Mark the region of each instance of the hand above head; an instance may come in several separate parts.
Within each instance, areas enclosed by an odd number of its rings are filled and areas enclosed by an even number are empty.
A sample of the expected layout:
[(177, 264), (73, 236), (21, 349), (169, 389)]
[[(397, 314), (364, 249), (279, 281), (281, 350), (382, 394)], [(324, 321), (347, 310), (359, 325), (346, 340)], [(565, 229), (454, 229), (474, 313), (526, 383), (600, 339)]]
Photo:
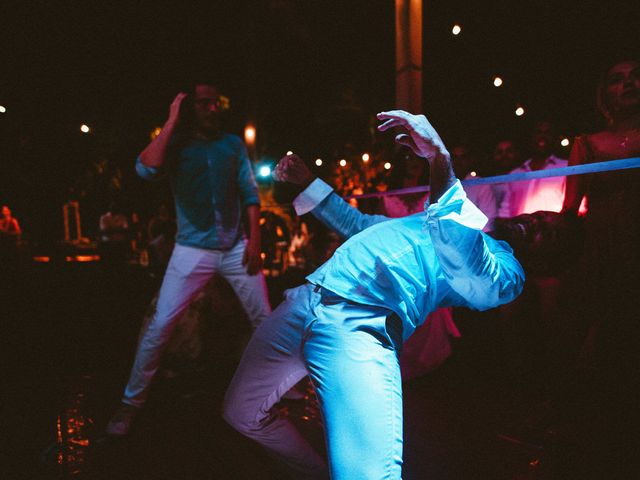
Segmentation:
[(444, 192), (454, 184), (456, 180), (451, 164), (450, 155), (439, 135), (424, 115), (414, 115), (402, 110), (396, 110), (387, 112), (382, 112), (377, 115), (378, 120), (385, 121), (377, 127), (381, 132), (397, 126), (402, 132), (395, 137), (396, 142), (412, 149), (415, 154), (428, 160), (430, 167), (430, 202), (434, 203), (438, 201)]
[(272, 174), (274, 179), (280, 182), (286, 182), (303, 187), (308, 186), (315, 178), (314, 176), (305, 163), (298, 155), (292, 154), (284, 157), (279, 161)]
[(395, 127), (400, 128), (401, 132), (395, 138), (396, 142), (412, 149), (415, 154), (430, 160), (438, 155), (443, 155), (449, 158), (449, 153), (439, 135), (424, 115), (414, 115), (402, 110), (394, 110), (376, 114), (378, 119), (385, 122), (378, 126), (378, 131), (384, 131)]

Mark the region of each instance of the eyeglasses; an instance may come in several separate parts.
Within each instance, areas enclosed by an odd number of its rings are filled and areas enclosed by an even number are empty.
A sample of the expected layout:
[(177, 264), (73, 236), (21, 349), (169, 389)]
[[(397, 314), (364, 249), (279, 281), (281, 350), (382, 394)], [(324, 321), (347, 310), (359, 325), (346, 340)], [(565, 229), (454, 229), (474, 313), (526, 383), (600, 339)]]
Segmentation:
[(222, 111), (230, 109), (230, 102), (229, 98), (222, 95), (214, 99), (212, 98), (198, 98), (194, 100), (194, 104), (199, 107), (206, 108), (213, 106), (215, 106), (217, 110)]

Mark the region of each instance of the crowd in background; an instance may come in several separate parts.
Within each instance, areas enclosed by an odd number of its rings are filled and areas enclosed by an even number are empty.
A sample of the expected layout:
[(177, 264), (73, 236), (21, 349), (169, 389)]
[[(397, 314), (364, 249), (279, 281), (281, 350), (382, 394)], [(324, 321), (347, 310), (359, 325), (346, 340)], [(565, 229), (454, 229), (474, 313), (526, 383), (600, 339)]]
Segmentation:
[[(577, 363), (587, 366), (591, 380), (608, 388), (595, 389), (598, 401), (591, 408), (605, 405), (610, 411), (621, 402), (631, 409), (618, 420), (621, 431), (632, 410), (628, 394), (637, 384), (637, 335), (637, 309), (638, 262), (639, 186), (638, 170), (576, 177), (559, 177), (467, 187), (467, 194), (489, 218), (487, 230), (492, 229), (493, 219), (546, 210), (584, 217), (584, 255), (580, 265), (562, 270), (546, 265), (529, 276), (524, 294), (511, 304), (485, 315), (446, 311), (439, 313), (447, 336), (460, 336), (452, 320), (464, 324), (468, 316), (489, 315), (499, 327), (501, 348), (515, 382), (530, 374), (544, 376), (549, 397), (565, 395), (575, 401), (579, 389), (559, 394)], [(549, 169), (585, 163), (640, 156), (638, 62), (622, 62), (609, 69), (598, 89), (598, 104), (608, 126), (602, 131), (574, 139), (568, 161), (555, 155), (562, 147), (554, 123), (544, 119), (535, 123), (527, 144), (520, 145), (506, 137), (496, 142), (492, 152), (477, 152), (472, 144), (449, 144), (455, 174), (460, 180)], [(115, 200), (100, 218), (96, 243), (104, 263), (139, 263), (160, 276), (170, 258), (177, 226), (171, 205), (159, 204), (151, 217), (143, 220), (131, 207)], [(325, 230), (309, 215), (298, 219), (288, 205), (263, 205), (260, 221), (264, 275), (300, 279), (323, 263), (341, 243), (339, 237)], [(326, 179), (341, 196), (384, 192), (428, 185), (428, 164), (407, 149), (400, 148), (391, 153), (383, 151), (364, 156), (357, 154), (338, 162)], [(422, 212), (429, 193), (420, 191), (411, 193), (351, 200), (362, 211), (396, 217)], [(0, 245), (3, 260), (19, 247), (22, 231), (9, 206), (3, 205), (0, 221)], [(615, 383), (610, 375), (613, 370), (623, 375)], [(425, 322), (425, 328), (432, 327), (434, 322)]]

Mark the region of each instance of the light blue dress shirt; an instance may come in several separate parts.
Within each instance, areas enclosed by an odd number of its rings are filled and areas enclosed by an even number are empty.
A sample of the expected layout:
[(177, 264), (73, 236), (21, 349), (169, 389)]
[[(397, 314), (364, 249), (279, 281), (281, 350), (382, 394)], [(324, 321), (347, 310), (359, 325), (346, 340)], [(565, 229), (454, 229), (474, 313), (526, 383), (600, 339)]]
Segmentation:
[[(175, 201), (178, 229), (176, 242), (181, 245), (207, 249), (230, 250), (243, 235), (241, 224), (242, 209), (250, 205), (259, 205), (258, 189), (245, 146), (239, 137), (229, 134), (223, 134), (212, 140), (192, 139), (176, 154), (177, 158), (168, 159), (166, 170), (174, 196)], [(136, 164), (137, 173), (144, 179), (151, 180), (158, 178), (162, 172), (157, 169), (143, 165), (138, 157)]]
[(525, 278), (523, 269), (507, 243), (495, 240), (481, 231), (487, 221), (486, 217), (467, 197), (459, 181), (449, 188), (435, 204), (425, 204), (425, 212), (393, 220), (381, 215), (365, 215), (345, 202), (325, 183), (318, 179), (296, 198), (294, 205), (298, 214), (310, 212), (324, 223), (347, 239), (330, 260), (306, 278), (312, 283), (323, 287), (352, 302), (388, 308), (398, 314), (403, 322), (403, 338), (407, 339), (432, 310), (445, 306), (463, 306), (479, 310), (489, 309), (511, 301), (521, 293)]

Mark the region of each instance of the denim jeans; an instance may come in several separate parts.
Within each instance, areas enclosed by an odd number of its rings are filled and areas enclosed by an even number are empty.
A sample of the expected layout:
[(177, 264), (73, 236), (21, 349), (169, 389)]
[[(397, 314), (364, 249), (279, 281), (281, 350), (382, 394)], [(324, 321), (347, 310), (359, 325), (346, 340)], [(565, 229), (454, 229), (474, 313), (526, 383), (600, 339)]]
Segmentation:
[(225, 397), (224, 417), (232, 426), (280, 457), (303, 478), (327, 478), (327, 468), (321, 458), (287, 418), (279, 417), (272, 408), (282, 395), (306, 375), (310, 375), (317, 393), (323, 418), (331, 478), (338, 480), (381, 479), (401, 479), (402, 455), (402, 400), (398, 350), (402, 340), (401, 322), (397, 316), (385, 308), (354, 304), (322, 288), (307, 284), (286, 292), (286, 299), (257, 329), (247, 347)]
[(152, 379), (158, 369), (163, 351), (180, 316), (187, 308), (193, 299), (207, 283), (214, 274), (220, 274), (228, 281), (236, 293), (255, 329), (270, 312), (265, 280), (261, 272), (254, 276), (249, 275), (242, 263), (246, 242), (240, 241), (230, 251), (200, 249), (176, 244), (163, 280), (154, 317), (142, 335), (138, 345), (131, 374), (122, 399), (123, 403), (139, 407), (145, 402)]

